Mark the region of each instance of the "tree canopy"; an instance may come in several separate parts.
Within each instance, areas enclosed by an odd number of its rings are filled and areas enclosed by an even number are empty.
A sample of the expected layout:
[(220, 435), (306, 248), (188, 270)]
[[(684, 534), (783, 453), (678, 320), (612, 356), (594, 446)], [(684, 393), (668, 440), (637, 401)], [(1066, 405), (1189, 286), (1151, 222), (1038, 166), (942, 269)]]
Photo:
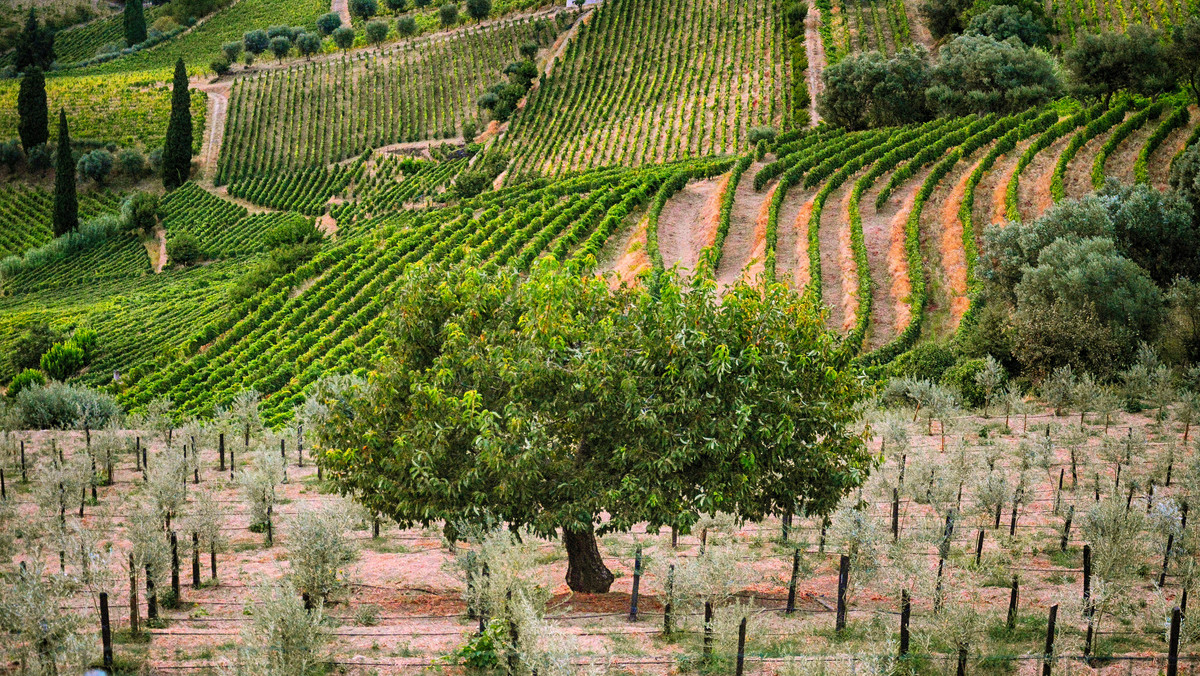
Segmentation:
[(496, 519), (552, 537), (561, 528), (569, 557), (567, 582), (574, 591), (605, 592), (613, 581), (596, 548), (595, 532), (623, 531), (640, 522), (686, 530), (702, 515), (723, 512), (754, 520), (770, 514), (825, 514), (864, 480), (874, 461), (858, 428), (855, 404), (865, 397), (864, 385), (813, 306), (782, 285), (736, 287), (718, 301), (712, 282), (697, 282), (686, 291), (670, 273), (653, 289), (610, 291), (606, 281), (591, 275), (562, 274), (558, 263), (547, 259), (522, 283), (515, 273), (433, 268), (412, 271), (397, 293), (386, 358), (365, 382), (344, 377), (322, 380), (313, 394), (315, 407), (325, 411), (319, 422), (321, 461), (345, 493), (404, 524)]
[(1148, 96), (1156, 95), (1173, 87), (1173, 77), (1165, 49), (1159, 39), (1158, 33), (1140, 25), (1130, 25), (1127, 32), (1082, 33), (1075, 46), (1064, 54), (1064, 64), (1071, 75), (1073, 92), (1078, 96), (1094, 98), (1109, 103), (1113, 95), (1121, 90)]

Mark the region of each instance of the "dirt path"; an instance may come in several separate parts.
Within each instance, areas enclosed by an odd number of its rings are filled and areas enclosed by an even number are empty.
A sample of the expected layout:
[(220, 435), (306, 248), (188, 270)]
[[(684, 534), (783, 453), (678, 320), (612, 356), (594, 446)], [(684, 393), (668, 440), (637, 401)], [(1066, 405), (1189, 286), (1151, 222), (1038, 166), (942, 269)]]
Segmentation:
[(153, 273), (157, 274), (161, 273), (167, 262), (168, 258), (165, 229), (160, 225), (155, 227), (153, 233), (153, 237), (143, 240), (144, 245), (151, 262)]
[(776, 279), (799, 291), (808, 285), (810, 278), (808, 248), (808, 223), (812, 213), (816, 189), (805, 190), (795, 186), (786, 197), (780, 211), (777, 228), (776, 257)]
[(850, 241), (850, 229), (847, 217), (847, 210), (854, 177), (827, 197), (821, 216), (818, 237), (821, 263), (822, 299), (828, 309), (827, 324), (831, 329), (846, 332), (853, 328), (856, 318), (858, 277)]
[(875, 201), (883, 184), (880, 180), (862, 196), (860, 210), (869, 269), (874, 283), (872, 298), (872, 314), (868, 333), (864, 345), (867, 350), (878, 348), (895, 338), (912, 319), (910, 303), (911, 289), (905, 244), (905, 226), (919, 190), (929, 172), (927, 168), (899, 187), (881, 209), (876, 211)]
[(805, 22), (805, 33), (806, 51), (808, 62), (807, 76), (810, 99), (810, 113), (811, 125), (815, 127), (821, 121), (817, 108), (818, 95), (823, 90), (822, 74), (827, 62), (823, 44), (820, 38), (819, 28), (821, 20), (820, 10), (815, 5), (810, 5)]
[(1036, 155), (1034, 159), (1021, 175), (1018, 187), (1018, 208), (1024, 221), (1036, 218), (1053, 206), (1053, 197), (1051, 193), (1051, 184), (1059, 156), (1069, 143), (1073, 133), (1069, 133), (1058, 139)]
[(1195, 106), (1191, 106), (1189, 110), (1190, 115), (1188, 124), (1170, 133), (1163, 143), (1152, 155), (1148, 166), (1150, 183), (1154, 187), (1161, 190), (1166, 190), (1169, 186), (1170, 171), (1172, 161), (1177, 154), (1182, 151), (1185, 143), (1200, 122), (1200, 110)]
[(682, 278), (689, 278), (695, 270), (702, 251), (713, 244), (719, 223), (721, 195), (729, 180), (729, 174), (717, 178), (691, 181), (667, 201), (658, 219), (658, 244), (664, 267), (669, 269), (677, 265)]
[(647, 250), (647, 231), (648, 219), (644, 216), (637, 219), (633, 227), (626, 227), (619, 237), (610, 238), (610, 244), (603, 249), (598, 257), (597, 274), (608, 277), (611, 287), (616, 288), (622, 285), (632, 285), (641, 273), (650, 269), (651, 265)]
[(758, 161), (747, 169), (736, 189), (729, 230), (726, 236), (722, 258), (715, 275), (719, 291), (723, 291), (737, 282), (750, 263), (758, 244), (765, 242), (766, 211), (774, 187), (755, 192), (753, 178), (767, 163)]
[(1064, 176), (1064, 199), (1077, 199), (1093, 191), (1091, 180), (1092, 166), (1099, 151), (1111, 136), (1115, 126), (1109, 129), (1086, 142), (1068, 164)]
[(332, 0), (331, 7), (331, 12), (338, 14), (341, 19), (343, 26), (352, 26), (352, 18), (348, 6), (348, 0)]
[(904, 0), (903, 4), (909, 25), (913, 42), (923, 46), (927, 49), (932, 51), (935, 47), (935, 42), (928, 28), (924, 23), (918, 9), (921, 3), (917, 0)]
[(192, 87), (207, 94), (207, 102), (206, 129), (200, 154), (198, 179), (211, 185), (215, 179), (225, 131), (229, 97), (232, 86), (230, 81), (193, 83)]
[(1105, 175), (1114, 178), (1125, 184), (1132, 184), (1135, 180), (1134, 165), (1139, 154), (1146, 141), (1161, 121), (1163, 116), (1158, 118), (1150, 119), (1140, 128), (1134, 131), (1118, 145), (1114, 152), (1110, 154), (1105, 165)]

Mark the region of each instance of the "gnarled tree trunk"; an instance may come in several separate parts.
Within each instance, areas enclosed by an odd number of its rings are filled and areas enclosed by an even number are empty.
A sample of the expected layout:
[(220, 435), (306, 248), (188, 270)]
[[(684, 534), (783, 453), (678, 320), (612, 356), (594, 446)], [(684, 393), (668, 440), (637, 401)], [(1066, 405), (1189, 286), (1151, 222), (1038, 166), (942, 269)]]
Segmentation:
[(568, 555), (568, 568), (565, 580), (571, 590), (578, 593), (604, 593), (608, 592), (614, 580), (614, 576), (604, 563), (598, 549), (596, 536), (592, 528), (582, 532), (563, 529), (563, 539)]

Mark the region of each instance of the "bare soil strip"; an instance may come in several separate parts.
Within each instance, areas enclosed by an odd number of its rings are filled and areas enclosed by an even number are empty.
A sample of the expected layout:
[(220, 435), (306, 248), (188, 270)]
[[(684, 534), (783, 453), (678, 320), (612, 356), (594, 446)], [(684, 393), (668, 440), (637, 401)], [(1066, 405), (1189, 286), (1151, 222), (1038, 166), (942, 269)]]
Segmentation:
[(795, 289), (801, 289), (808, 282), (807, 221), (811, 214), (812, 200), (815, 190), (805, 190), (797, 186), (789, 191), (780, 207), (777, 226), (776, 250), (776, 279)]
[(855, 321), (857, 282), (857, 273), (850, 241), (850, 230), (847, 218), (847, 210), (854, 179), (852, 178), (827, 197), (821, 216), (818, 237), (820, 252), (822, 283), (822, 298), (828, 310), (826, 323), (831, 328), (844, 332), (853, 328)]
[(810, 100), (810, 115), (811, 125), (815, 127), (821, 121), (817, 108), (817, 99), (823, 88), (821, 76), (827, 64), (827, 60), (823, 44), (820, 38), (819, 27), (821, 23), (821, 16), (820, 11), (814, 4), (809, 6), (805, 22), (805, 31), (806, 53), (808, 61), (807, 77)]
[(926, 209), (926, 213), (933, 215), (933, 222), (939, 226), (935, 229), (922, 228), (922, 239), (935, 238), (940, 260), (936, 276), (930, 275), (930, 287), (938, 291), (929, 294), (926, 316), (945, 316), (945, 321), (931, 324), (932, 333), (939, 336), (948, 336), (954, 332), (969, 306), (966, 257), (963, 242), (963, 226), (958, 215), (965, 195), (966, 186), (972, 173), (983, 159), (968, 164), (961, 163), (939, 186), (951, 185), (950, 193), (943, 193)]
[(640, 216), (632, 227), (625, 227), (618, 237), (613, 237), (599, 256), (600, 262), (597, 267), (597, 275), (608, 276), (611, 287), (615, 288), (636, 283), (637, 277), (643, 272), (650, 269), (651, 265), (647, 248), (647, 235), (648, 217)]
[(1001, 223), (1005, 220), (1006, 212), (1004, 200), (1008, 182), (1021, 155), (1033, 139), (1027, 139), (1017, 144), (1015, 149), (997, 159), (990, 170), (984, 176), (975, 190), (974, 215), (975, 222), (981, 227), (987, 224)]
[(1192, 105), (1189, 109), (1190, 116), (1188, 124), (1181, 128), (1174, 130), (1151, 156), (1148, 167), (1150, 184), (1157, 189), (1164, 190), (1168, 188), (1172, 160), (1182, 150), (1187, 140), (1200, 122), (1200, 109)]
[(905, 246), (905, 226), (919, 190), (931, 168), (922, 171), (899, 187), (880, 210), (875, 209), (875, 200), (884, 182), (880, 181), (863, 195), (859, 206), (870, 274), (874, 282), (871, 320), (865, 344), (867, 350), (878, 348), (895, 338), (911, 321), (910, 297), (912, 292)]
[(1078, 199), (1092, 191), (1091, 172), (1095, 159), (1103, 145), (1108, 141), (1117, 125), (1087, 141), (1068, 164), (1064, 176), (1064, 193), (1065, 199)]
[(215, 81), (213, 82), (193, 82), (190, 86), (207, 94), (206, 128), (199, 158), (199, 170), (198, 175), (204, 182), (211, 184), (215, 178), (225, 130), (229, 96), (231, 91), (231, 81)]
[(1159, 118), (1148, 120), (1143, 126), (1132, 133), (1118, 145), (1114, 152), (1109, 156), (1105, 165), (1105, 172), (1107, 176), (1114, 178), (1125, 184), (1132, 184), (1135, 180), (1134, 165), (1139, 154), (1146, 141), (1164, 117), (1160, 116)]
[(660, 215), (658, 223), (658, 244), (665, 269), (678, 266), (681, 276), (688, 278), (695, 270), (703, 250), (713, 244), (719, 223), (721, 195), (729, 180), (730, 175), (726, 174), (719, 178), (689, 181), (687, 185), (668, 200)]
[(1023, 220), (1036, 218), (1053, 206), (1053, 196), (1051, 192), (1051, 183), (1058, 158), (1069, 143), (1073, 133), (1069, 133), (1058, 139), (1040, 152), (1021, 174), (1018, 190), (1018, 207)]
[(749, 264), (758, 243), (765, 242), (765, 211), (774, 187), (755, 192), (753, 178), (767, 163), (757, 161), (747, 169), (736, 189), (729, 230), (726, 236), (722, 258), (716, 273), (717, 288), (722, 291), (738, 281)]

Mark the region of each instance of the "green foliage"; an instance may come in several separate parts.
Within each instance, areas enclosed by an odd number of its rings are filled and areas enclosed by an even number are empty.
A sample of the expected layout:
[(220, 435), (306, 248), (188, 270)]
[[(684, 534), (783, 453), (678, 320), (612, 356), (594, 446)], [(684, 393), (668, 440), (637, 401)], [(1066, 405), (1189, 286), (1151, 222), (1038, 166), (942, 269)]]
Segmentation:
[(25, 388), (16, 397), (17, 412), (24, 429), (73, 429), (82, 411), (88, 410), (93, 429), (99, 429), (120, 414), (120, 409), (111, 396), (90, 388), (57, 382), (50, 382), (43, 386), (33, 386)]
[(178, 265), (191, 265), (199, 261), (204, 255), (197, 237), (189, 233), (172, 234), (167, 242), (167, 250), (169, 259)]
[(488, 620), (484, 632), (471, 635), (464, 644), (449, 655), (459, 664), (470, 669), (489, 670), (499, 667), (500, 647), (506, 639), (507, 627), (504, 621), (496, 619)]
[(243, 37), (243, 44), (246, 52), (256, 55), (260, 55), (268, 49), (270, 44), (270, 39), (265, 30), (260, 29), (256, 29), (251, 31), (246, 32)]
[(1064, 65), (1071, 75), (1071, 86), (1076, 96), (1097, 98), (1107, 104), (1115, 93), (1122, 91), (1153, 97), (1174, 87), (1173, 77), (1168, 66), (1165, 49), (1159, 39), (1158, 33), (1141, 25), (1133, 25), (1125, 32), (1083, 33), (1077, 40), (1075, 46), (1064, 54)]
[(320, 33), (327, 36), (330, 35), (342, 25), (342, 21), (340, 15), (335, 12), (329, 12), (318, 17), (316, 24)]
[(832, 124), (854, 130), (911, 123), (928, 119), (929, 115), (924, 91), (932, 84), (931, 74), (925, 53), (915, 49), (905, 49), (890, 59), (878, 52), (869, 52), (852, 55), (825, 69), (822, 76), (825, 87), (818, 100), (818, 112)]
[(466, 6), (467, 14), (474, 20), (480, 21), (488, 17), (492, 9), (492, 0), (466, 0)]
[(454, 25), (458, 22), (459, 13), (458, 4), (449, 2), (442, 5), (439, 9), (439, 19), (443, 27), (450, 27)]
[(275, 226), (262, 236), (265, 247), (272, 248), (312, 243), (319, 243), (323, 238), (323, 234), (316, 226), (314, 220), (296, 215), (292, 215), (287, 220)]
[(927, 0), (919, 6), (918, 10), (934, 38), (938, 40), (950, 35), (962, 32), (965, 27), (963, 20), (963, 14), (973, 5), (973, 0)]
[(397, 32), (400, 36), (409, 37), (416, 35), (419, 30), (415, 18), (411, 16), (401, 16), (396, 23), (396, 28)]
[(1147, 271), (1155, 282), (1165, 288), (1179, 275), (1193, 280), (1200, 278), (1200, 230), (1191, 204), (1178, 194), (1162, 192), (1143, 183), (1133, 186), (1110, 185), (1100, 194), (1109, 200), (1113, 235), (1122, 253)]
[(349, 5), (350, 13), (364, 21), (369, 19), (378, 13), (378, 4), (377, 0), (350, 0)]
[(54, 233), (56, 237), (75, 231), (79, 228), (76, 177), (76, 165), (72, 158), (69, 132), (65, 110), (60, 110), (58, 143), (56, 149), (55, 172), (55, 190)]
[(956, 363), (957, 358), (951, 346), (934, 342), (920, 344), (897, 358), (891, 366), (891, 371), (894, 377), (904, 377), (932, 382), (939, 382), (944, 374)]
[(14, 64), (18, 72), (23, 72), (31, 67), (36, 67), (44, 71), (49, 70), (55, 61), (54, 36), (50, 28), (40, 24), (37, 18), (34, 6), (30, 5), (24, 28), (16, 44)]
[[(410, 274), (396, 295), (395, 325), (388, 333), (391, 357), (369, 387), (317, 387), (314, 401), (323, 407), (342, 400), (319, 429), (327, 473), (371, 510), (386, 513), (402, 524), (442, 519), (474, 521), (481, 495), (499, 520), (549, 534), (562, 527), (574, 538), (586, 543), (601, 512), (607, 513), (606, 530), (625, 530), (638, 522), (686, 527), (717, 509), (749, 517), (771, 513), (827, 513), (857, 484), (872, 461), (861, 437), (851, 431), (857, 403), (865, 396), (853, 368), (838, 369), (837, 347), (812, 307), (782, 285), (734, 287), (718, 303), (713, 285), (696, 284), (685, 293), (669, 272), (661, 276), (653, 289), (611, 293), (605, 280), (589, 275), (565, 275), (553, 260), (540, 265), (523, 284), (513, 274), (431, 268)], [(556, 490), (494, 491), (496, 472), (557, 486)], [(396, 472), (363, 460), (384, 447), (399, 466), (423, 468)], [(736, 424), (748, 413), (781, 421), (769, 430)], [(388, 423), (360, 416), (364, 408), (390, 411)], [(651, 480), (629, 493), (622, 488), (628, 475)], [(671, 406), (644, 408), (651, 401), (689, 402), (685, 413)], [(467, 341), (450, 340), (449, 326), (461, 326)], [(488, 447), (487, 458), (462, 453), (462, 449)], [(446, 292), (433, 300), (428, 284), (445, 285)], [(568, 579), (573, 588), (590, 588), (589, 580)], [(541, 326), (536, 338), (517, 326)], [(804, 472), (793, 462), (797, 453), (804, 454)], [(579, 551), (568, 544), (568, 554), (576, 564)], [(389, 490), (377, 490), (385, 476)]]
[(941, 378), (942, 384), (957, 392), (962, 404), (970, 408), (980, 408), (987, 402), (984, 389), (978, 381), (986, 368), (986, 362), (982, 359), (965, 359), (958, 362), (944, 372)]
[(116, 156), (116, 164), (122, 174), (133, 179), (138, 179), (146, 172), (146, 160), (142, 153), (135, 149), (126, 148), (120, 151)]
[(17, 106), (20, 119), (18, 130), (22, 145), (27, 152), (36, 146), (47, 143), (49, 139), (48, 108), (44, 75), (41, 69), (35, 66), (28, 69), (22, 78), (17, 99)]
[(272, 53), (281, 63), (283, 58), (287, 56), (291, 50), (292, 46), (291, 40), (284, 36), (276, 36), (270, 40), (269, 46)]
[(47, 352), (43, 355), (40, 361), (40, 368), (51, 378), (57, 380), (65, 380), (74, 375), (85, 366), (86, 362), (84, 351), (72, 342), (57, 343)]
[(18, 373), (10, 382), (8, 388), (7, 393), (10, 398), (15, 398), (20, 392), (29, 387), (40, 386), (45, 385), (46, 381), (44, 374), (40, 371), (35, 369), (27, 369)]
[(372, 20), (366, 25), (365, 34), (367, 41), (372, 44), (377, 45), (383, 42), (387, 37), (389, 30), (389, 26), (387, 22), (383, 20)]
[(342, 26), (333, 31), (332, 35), (334, 42), (339, 49), (346, 50), (350, 49), (354, 45), (355, 33), (352, 27)]
[(991, 37), (1002, 43), (1013, 36), (1029, 47), (1049, 48), (1050, 44), (1048, 36), (1049, 32), (1046, 23), (1031, 11), (1010, 4), (997, 4), (974, 16), (966, 28), (967, 33)]
[(128, 227), (148, 234), (158, 225), (158, 218), (159, 199), (156, 195), (146, 192), (137, 192), (128, 198), (122, 203), (121, 212), (122, 218)]
[(1172, 69), (1179, 79), (1183, 80), (1190, 92), (1192, 100), (1200, 100), (1200, 17), (1189, 15), (1184, 23), (1174, 26), (1169, 43), (1166, 54)]
[(933, 84), (927, 92), (929, 106), (942, 115), (960, 115), (991, 112), (1013, 114), (1048, 102), (1059, 96), (1061, 87), (1054, 63), (1044, 52), (1028, 48), (1016, 42), (1001, 42), (991, 37), (979, 35), (962, 35), (946, 44), (939, 52), (939, 61), (933, 72)]
[(295, 43), (298, 53), (308, 58), (320, 51), (321, 47), (321, 41), (320, 36), (314, 33), (307, 32), (303, 32), (296, 37)]
[(192, 137), (193, 132), (187, 74), (182, 59), (176, 62), (172, 92), (172, 106), (163, 153), (163, 162), (162, 171), (164, 187), (169, 191), (178, 187), (187, 181), (191, 171)]
[(49, 323), (41, 321), (32, 324), (22, 331), (14, 343), (9, 356), (11, 367), (14, 372), (38, 368), (42, 357), (56, 343), (62, 340), (62, 335), (53, 329)]
[(103, 184), (111, 172), (114, 164), (114, 157), (107, 149), (100, 148), (92, 151), (80, 157), (76, 165), (76, 171), (81, 178), (94, 180), (97, 184)]
[(141, 0), (126, 0), (123, 15), (124, 32), (126, 45), (131, 46), (144, 42), (147, 38), (146, 18)]

